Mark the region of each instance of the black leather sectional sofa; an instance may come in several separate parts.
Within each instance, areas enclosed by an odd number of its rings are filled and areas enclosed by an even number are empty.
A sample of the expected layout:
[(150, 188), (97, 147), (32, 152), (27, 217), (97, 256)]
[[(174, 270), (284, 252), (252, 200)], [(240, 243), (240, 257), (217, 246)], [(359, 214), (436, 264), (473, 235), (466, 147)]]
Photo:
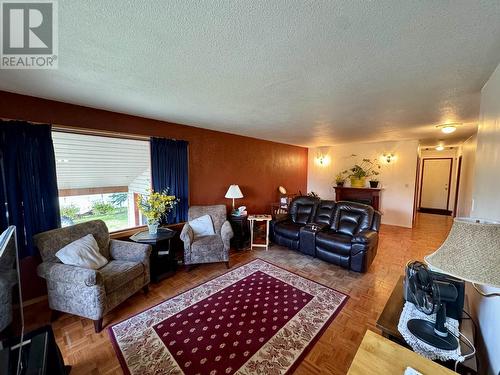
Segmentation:
[(380, 225), (381, 214), (370, 206), (354, 202), (342, 201), (337, 202), (305, 196), (299, 196), (292, 201), (289, 208), (289, 213), (285, 218), (271, 221), (271, 238), (275, 243), (344, 267), (357, 272), (366, 272), (376, 255), (378, 243), (378, 233)]

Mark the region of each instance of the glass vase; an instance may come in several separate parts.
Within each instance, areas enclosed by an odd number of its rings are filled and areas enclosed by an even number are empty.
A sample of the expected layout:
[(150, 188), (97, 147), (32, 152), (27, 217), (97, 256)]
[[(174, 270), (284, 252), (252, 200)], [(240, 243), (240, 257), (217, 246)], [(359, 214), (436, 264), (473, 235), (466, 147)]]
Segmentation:
[(148, 228), (149, 234), (154, 235), (156, 235), (158, 231), (159, 224), (156, 220), (155, 222), (148, 222)]

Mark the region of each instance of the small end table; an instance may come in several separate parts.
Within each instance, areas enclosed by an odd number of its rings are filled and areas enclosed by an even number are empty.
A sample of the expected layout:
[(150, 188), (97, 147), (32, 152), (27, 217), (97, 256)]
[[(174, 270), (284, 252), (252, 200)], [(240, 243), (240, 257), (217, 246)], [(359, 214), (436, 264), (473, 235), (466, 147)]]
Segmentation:
[(231, 244), (234, 249), (241, 250), (247, 248), (250, 241), (250, 237), (249, 224), (247, 219), (247, 215), (239, 215), (241, 216), (230, 215), (229, 221), (233, 230), (234, 235), (231, 240)]
[(130, 237), (130, 240), (140, 243), (148, 244), (152, 246), (152, 252), (150, 258), (150, 270), (151, 280), (156, 283), (165, 278), (174, 274), (177, 266), (177, 263), (174, 252), (171, 246), (171, 239), (175, 236), (176, 232), (167, 228), (158, 228), (157, 234), (149, 234), (148, 230), (142, 231), (135, 234)]
[[(265, 247), (266, 251), (268, 250), (269, 244), (269, 224), (272, 219), (272, 215), (263, 214), (265, 215), (250, 215), (248, 216), (248, 220), (250, 223), (250, 250), (254, 247)], [(265, 221), (266, 223), (266, 241), (264, 244), (260, 243), (254, 243), (254, 225), (256, 221)]]

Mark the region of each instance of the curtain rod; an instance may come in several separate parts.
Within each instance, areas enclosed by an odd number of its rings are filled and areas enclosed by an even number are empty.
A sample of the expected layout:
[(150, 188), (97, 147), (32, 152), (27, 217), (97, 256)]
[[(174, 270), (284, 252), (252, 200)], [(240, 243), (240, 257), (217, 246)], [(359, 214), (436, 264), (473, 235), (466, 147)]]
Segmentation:
[[(118, 132), (112, 131), (87, 128), (74, 126), (55, 124), (51, 124), (53, 131), (76, 134), (90, 135), (119, 138), (125, 139), (138, 140), (149, 141), (153, 137), (170, 139), (176, 141), (176, 138), (170, 138), (159, 136), (139, 135), (128, 133)], [(47, 124), (49, 123), (24, 120), (5, 118), (0, 118), (0, 120), (5, 121), (24, 121), (29, 122), (35, 124)]]
[[(92, 129), (88, 128), (78, 127), (65, 125), (55, 124), (50, 124), (54, 131), (69, 133), (78, 134), (113, 137), (118, 138), (138, 140), (145, 140), (149, 141), (150, 136), (144, 135), (138, 135), (127, 133), (117, 132), (105, 130)], [(4, 118), (2, 116), (1, 121), (24, 121), (29, 122), (35, 124), (49, 124), (45, 122), (40, 122), (34, 121)]]
[(127, 133), (117, 132), (105, 130), (101, 130), (85, 128), (77, 128), (70, 126), (56, 124), (52, 124), (52, 130), (60, 132), (78, 134), (99, 136), (119, 138), (126, 139), (138, 140), (149, 141), (151, 137), (143, 135), (138, 135)]

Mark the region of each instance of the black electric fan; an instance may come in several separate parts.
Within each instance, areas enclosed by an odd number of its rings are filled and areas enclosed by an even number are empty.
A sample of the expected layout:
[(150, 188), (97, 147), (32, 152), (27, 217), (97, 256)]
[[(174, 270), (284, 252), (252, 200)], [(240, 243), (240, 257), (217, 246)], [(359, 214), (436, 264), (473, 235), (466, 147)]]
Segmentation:
[(426, 265), (420, 262), (413, 262), (407, 265), (407, 278), (409, 291), (413, 296), (414, 303), (418, 309), (428, 315), (436, 313), (436, 319), (435, 323), (421, 319), (411, 319), (407, 322), (407, 326), (410, 332), (415, 336), (428, 344), (440, 349), (447, 350), (455, 350), (458, 346), (458, 340), (446, 329), (446, 302), (452, 302), (456, 300), (458, 296), (458, 292), (455, 286), (451, 283), (433, 279), (432, 275), (429, 271)]

